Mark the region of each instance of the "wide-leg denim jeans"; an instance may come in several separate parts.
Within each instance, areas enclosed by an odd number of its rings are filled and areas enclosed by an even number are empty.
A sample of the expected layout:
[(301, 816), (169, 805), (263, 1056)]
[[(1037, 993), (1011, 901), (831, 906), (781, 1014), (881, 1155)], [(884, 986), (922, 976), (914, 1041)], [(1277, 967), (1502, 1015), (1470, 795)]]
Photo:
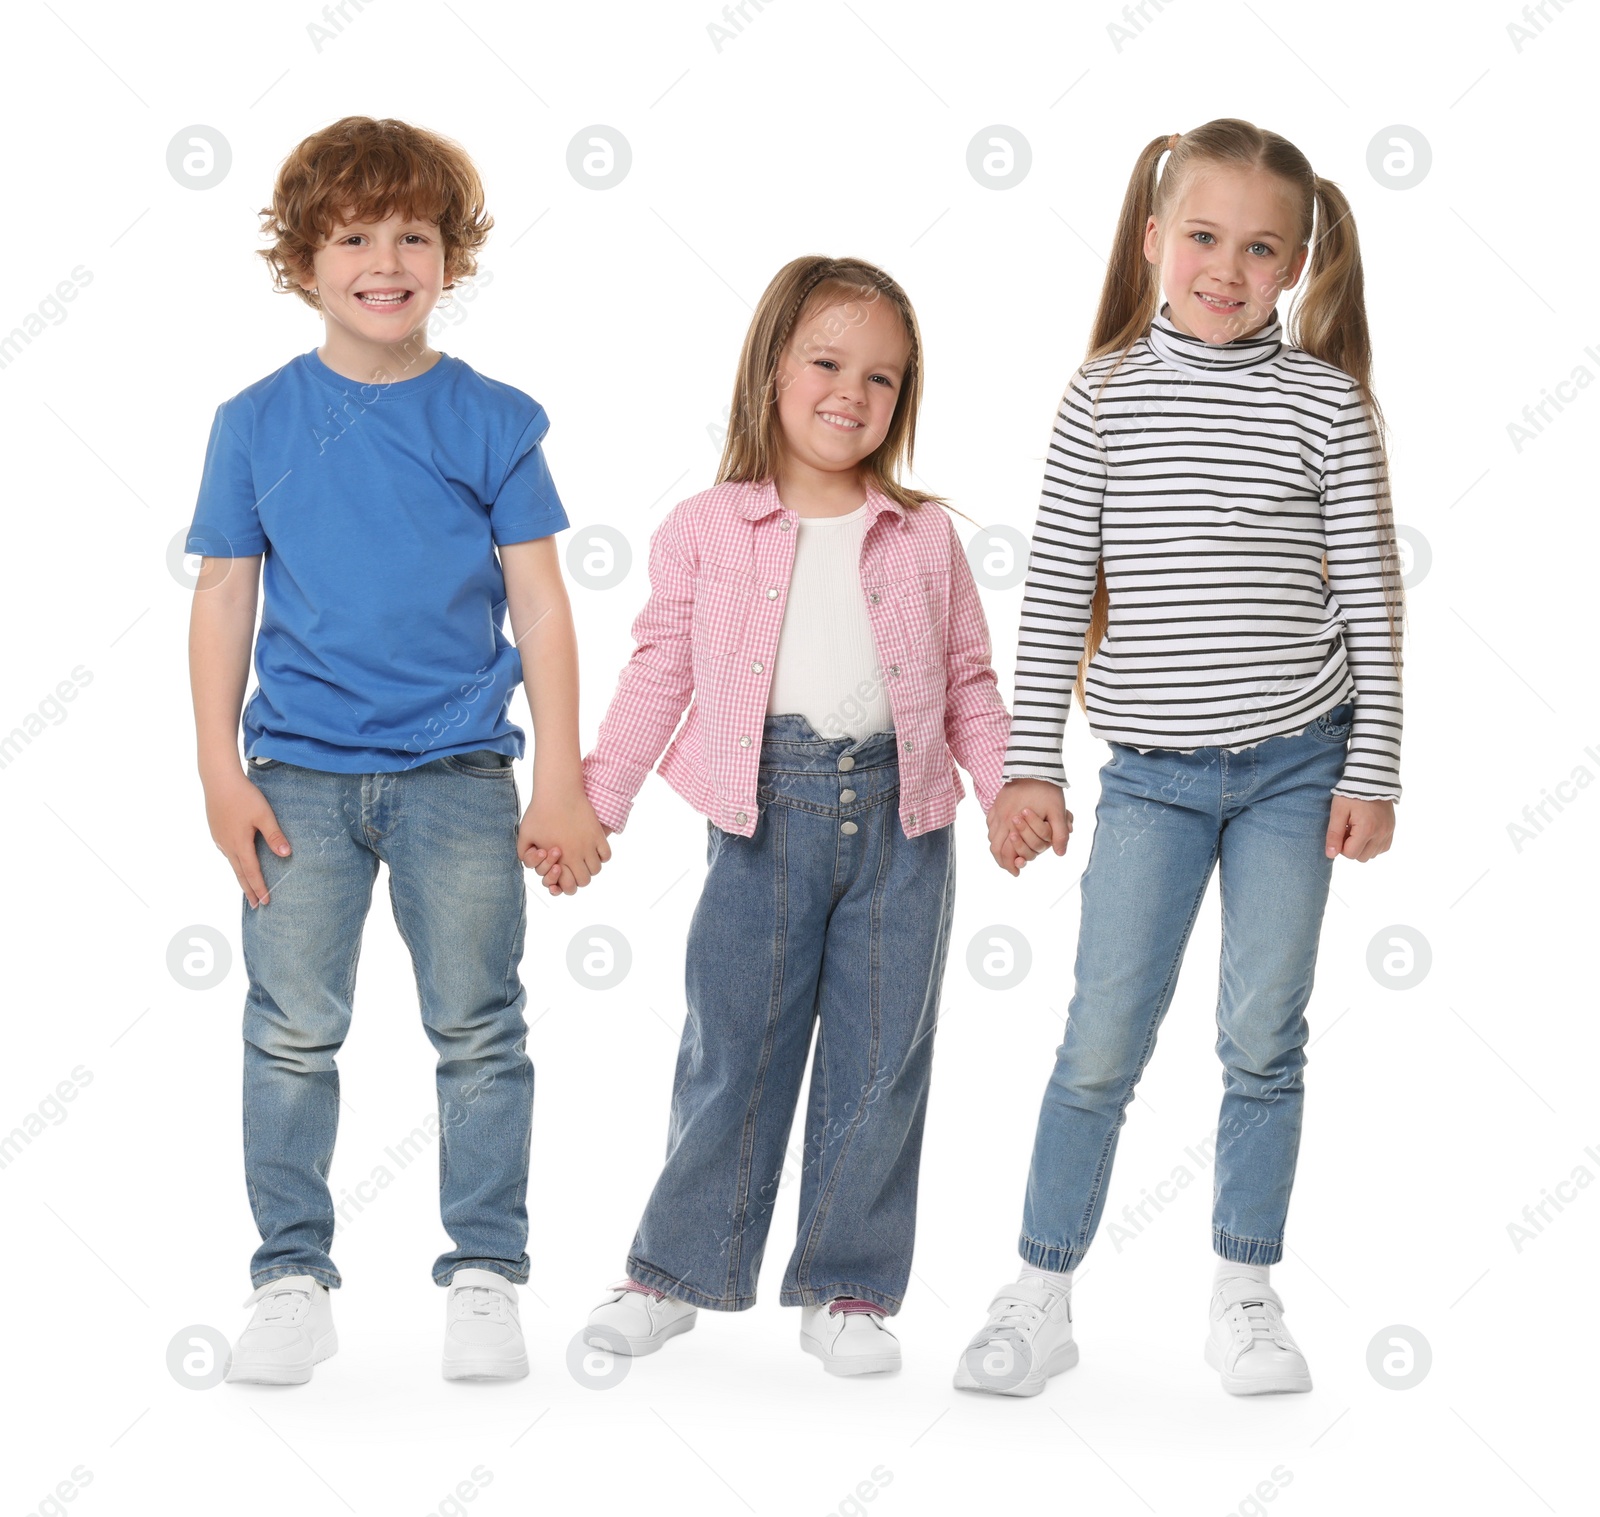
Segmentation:
[(528, 1279), (526, 1194), (534, 1075), (526, 1050), (525, 991), (518, 976), (525, 932), (525, 884), (516, 844), (521, 806), (508, 756), (488, 751), (445, 757), (403, 772), (341, 775), (274, 761), (250, 763), (251, 777), (268, 799), (293, 851), (281, 859), (257, 836), (257, 851), (270, 897), (268, 905), (243, 910), (243, 952), (250, 982), (244, 1018), (244, 1149), (249, 1199), (262, 1241), (250, 1264), (253, 1284), (303, 1272), (334, 1288), (341, 1282), (330, 1253), (337, 1220), (328, 1182), (339, 1115), (338, 1053), (348, 1032), (363, 929), (380, 860), (388, 864), (395, 920), (413, 960), (424, 1027), (435, 1048), (441, 1218), (455, 1246), (434, 1262), (433, 1278), (442, 1285), (463, 1265), (489, 1269), (519, 1283)]
[[(899, 775), (894, 732), (823, 740), (802, 715), (766, 716), (758, 777), (759, 823), (749, 839), (708, 825), (708, 874), (690, 926), (686, 959), (687, 1014), (676, 1072), (666, 1164), (652, 1192), (627, 1261), (628, 1276), (678, 1299), (721, 1311), (751, 1307), (779, 1182), (790, 1163), (800, 1171), (799, 1226), (779, 1296), (784, 1305), (821, 1304), (841, 1295), (870, 1300), (892, 1315), (901, 1305), (912, 1259), (918, 1172), (935, 1031), (954, 903), (953, 824), (908, 839), (898, 817)], [(794, 1156), (785, 1153), (815, 1024), (817, 1035), (802, 1139)]]
[(1324, 855), (1333, 789), (1343, 769), (1353, 705), (1342, 702), (1296, 735), (1274, 738), (1235, 753), (1219, 747), (1144, 752), (1116, 743), (1103, 769), (1092, 848), (1081, 883), (1081, 923), (1068, 1025), (1043, 1099), (1028, 1182), (1019, 1253), (1037, 1267), (1067, 1271), (1082, 1259), (1095, 1235), (1127, 1107), (1170, 1004), (1186, 945), (1215, 864), (1220, 867), (1222, 929), (1216, 1041), (1223, 1087), (1214, 1165), (1213, 1248), (1223, 1259), (1264, 1265), (1279, 1261), (1300, 1139), (1308, 1005), (1333, 861)]

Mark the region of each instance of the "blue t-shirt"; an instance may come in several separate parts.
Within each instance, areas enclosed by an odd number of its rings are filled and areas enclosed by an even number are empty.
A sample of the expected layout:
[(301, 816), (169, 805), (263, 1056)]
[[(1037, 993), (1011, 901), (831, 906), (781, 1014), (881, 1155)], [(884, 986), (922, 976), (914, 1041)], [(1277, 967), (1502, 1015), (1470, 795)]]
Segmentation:
[(525, 733), (507, 718), (511, 694), (522, 677), (521, 657), (505, 632), (505, 583), (493, 546), (551, 536), (569, 525), (540, 446), (549, 424), (542, 407), (519, 389), (486, 378), (447, 354), (419, 377), (376, 385), (346, 379), (328, 368), (313, 349), (244, 390), (217, 408), (186, 552), (216, 557), (264, 556), (262, 621), (254, 655), (258, 687), (244, 709), (245, 752), (320, 770), (353, 773), (403, 770), (452, 754), (488, 749), (522, 757)]

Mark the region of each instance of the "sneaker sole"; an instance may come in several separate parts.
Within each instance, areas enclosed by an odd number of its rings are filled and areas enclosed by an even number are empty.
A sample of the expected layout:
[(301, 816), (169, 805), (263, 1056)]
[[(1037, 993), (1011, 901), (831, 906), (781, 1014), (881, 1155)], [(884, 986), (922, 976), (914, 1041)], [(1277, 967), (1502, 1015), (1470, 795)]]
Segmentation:
[(1055, 1349), (1042, 1370), (1031, 1371), (1013, 1386), (1002, 1386), (983, 1384), (972, 1375), (964, 1359), (959, 1365), (953, 1381), (955, 1388), (989, 1394), (1019, 1397), (1029, 1397), (1041, 1393), (1050, 1377), (1075, 1367), (1079, 1360), (1079, 1348), (1075, 1341), (1070, 1340)]
[(514, 1360), (451, 1360), (447, 1358), (442, 1363), (443, 1378), (447, 1380), (514, 1380), (526, 1377), (529, 1372), (529, 1361), (525, 1354)]
[[(698, 1317), (692, 1314), (670, 1323), (654, 1334), (644, 1337), (633, 1337), (607, 1329), (605, 1334), (598, 1330), (591, 1332), (586, 1330), (583, 1341), (585, 1345), (637, 1357), (656, 1352), (670, 1339), (692, 1329)], [(626, 1348), (618, 1348), (619, 1338)]]
[(893, 1371), (902, 1369), (902, 1358), (899, 1353), (865, 1356), (839, 1357), (828, 1354), (825, 1349), (803, 1334), (800, 1339), (802, 1350), (821, 1360), (825, 1371), (836, 1376), (846, 1376)]
[(316, 1341), (310, 1361), (291, 1364), (271, 1363), (246, 1364), (242, 1367), (232, 1362), (225, 1376), (225, 1383), (289, 1385), (308, 1383), (311, 1379), (314, 1366), (334, 1355), (338, 1347), (336, 1331), (330, 1330), (324, 1337)]
[(1246, 1395), (1308, 1392), (1313, 1388), (1310, 1374), (1285, 1375), (1272, 1379), (1234, 1376), (1223, 1369), (1221, 1349), (1213, 1340), (1208, 1339), (1205, 1346), (1205, 1358), (1208, 1365), (1219, 1372), (1223, 1389), (1232, 1395)]

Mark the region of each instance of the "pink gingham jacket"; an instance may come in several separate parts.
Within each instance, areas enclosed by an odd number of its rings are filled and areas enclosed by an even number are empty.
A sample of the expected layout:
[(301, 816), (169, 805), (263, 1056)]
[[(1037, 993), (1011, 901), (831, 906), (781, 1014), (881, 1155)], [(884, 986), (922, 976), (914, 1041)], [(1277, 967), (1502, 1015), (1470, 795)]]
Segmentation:
[[(729, 833), (751, 836), (758, 822), (757, 777), (763, 723), (795, 554), (797, 513), (781, 505), (774, 483), (721, 484), (676, 504), (652, 537), (649, 562), (651, 594), (632, 626), (635, 646), (582, 771), (588, 798), (602, 824), (621, 832), (635, 797), (665, 747), (658, 772), (700, 812)], [(955, 761), (970, 772), (983, 810), (990, 810), (999, 787), (1010, 722), (991, 664), (988, 629), (972, 574), (949, 514), (932, 503), (909, 512), (869, 484), (860, 578), (898, 740), (900, 821), (908, 838), (949, 824), (965, 791)]]

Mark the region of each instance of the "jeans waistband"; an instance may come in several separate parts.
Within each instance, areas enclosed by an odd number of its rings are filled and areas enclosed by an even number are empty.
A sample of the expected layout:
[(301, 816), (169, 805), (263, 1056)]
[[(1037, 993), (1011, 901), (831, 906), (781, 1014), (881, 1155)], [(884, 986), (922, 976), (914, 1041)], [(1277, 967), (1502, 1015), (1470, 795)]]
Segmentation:
[(848, 767), (851, 772), (897, 764), (897, 737), (893, 729), (856, 738), (845, 736), (830, 738), (821, 736), (804, 716), (795, 712), (765, 716), (759, 766), (762, 771), (838, 773), (841, 758), (848, 756), (853, 762)]

